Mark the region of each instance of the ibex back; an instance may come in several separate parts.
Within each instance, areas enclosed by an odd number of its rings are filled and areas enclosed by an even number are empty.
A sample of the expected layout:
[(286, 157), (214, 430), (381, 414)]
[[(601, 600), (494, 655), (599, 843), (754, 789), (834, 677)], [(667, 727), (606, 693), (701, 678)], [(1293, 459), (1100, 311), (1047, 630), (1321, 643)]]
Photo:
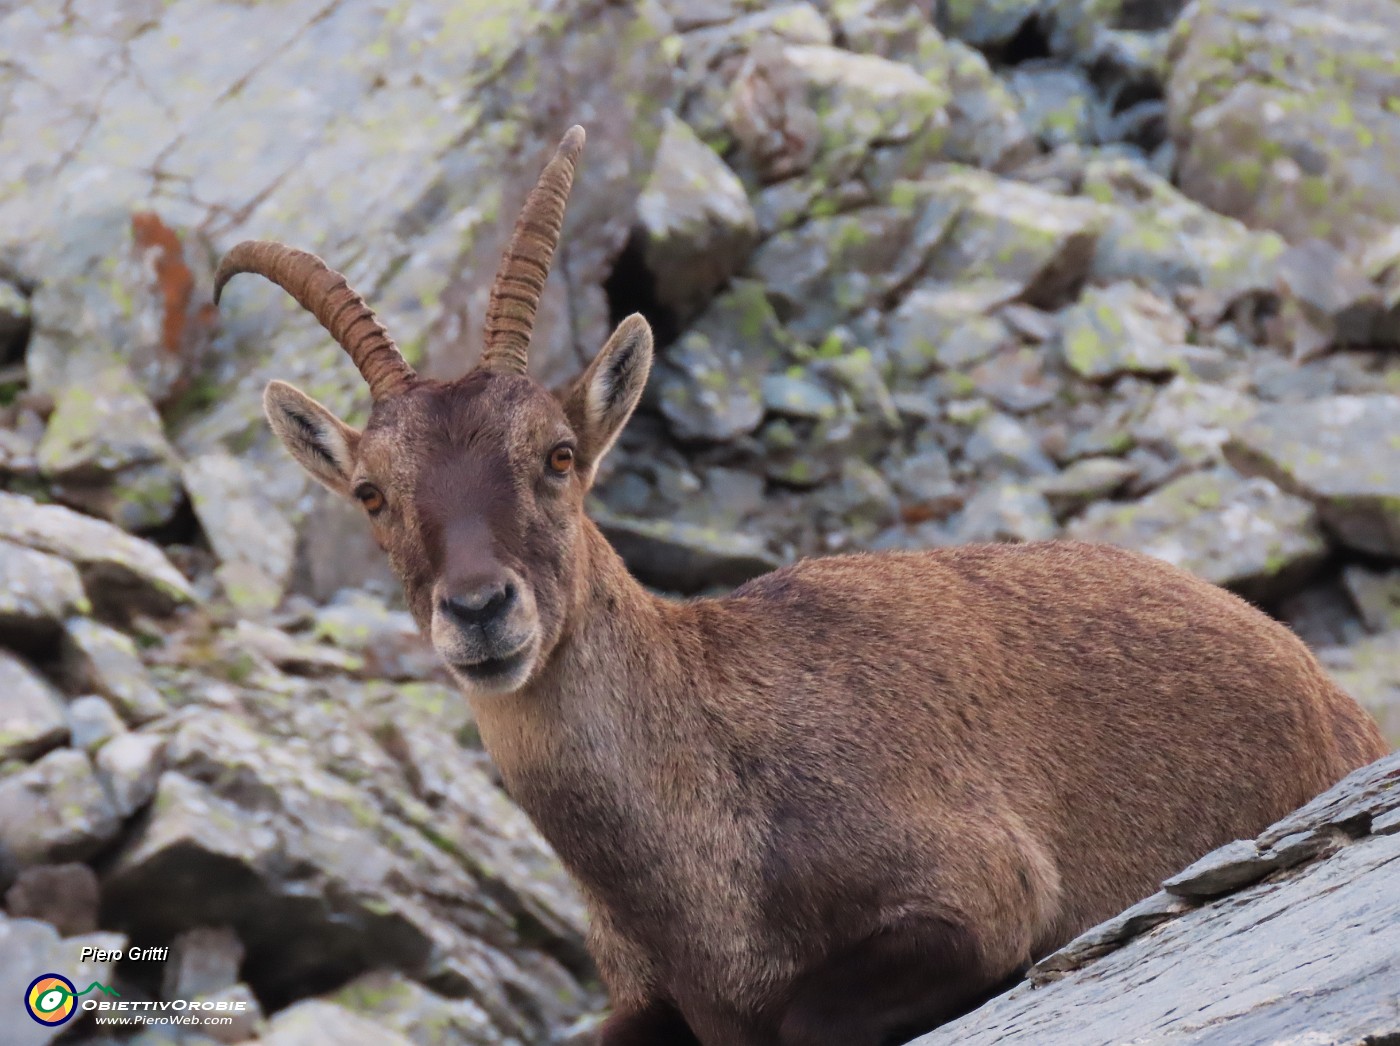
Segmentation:
[(267, 416), (290, 452), (321, 484), (358, 501), (402, 581), (411, 610), (464, 689), (509, 792), (534, 819), (582, 888), (592, 912), (592, 953), (613, 997), (603, 1046), (702, 1043), (706, 1046), (877, 1046), (901, 1041), (975, 1004), (1034, 959), (1154, 889), (1159, 880), (1215, 846), (1257, 830), (1386, 750), (1375, 724), (1332, 683), (1292, 633), (1228, 593), (1148, 557), (1104, 547), (1059, 542), (806, 560), (746, 584), (726, 598), (673, 604), (645, 592), (584, 513), (584, 499), (601, 460), (638, 402), (651, 365), (651, 331), (639, 315), (626, 319), (579, 379), (555, 395), (525, 374), (531, 325), (558, 236), (583, 132), (571, 129), (528, 199), (491, 294), (482, 359), (466, 377), (445, 383), (417, 377), (362, 299), (316, 257), (272, 242), (240, 243), (222, 263), (215, 287), (248, 270), (277, 282), (320, 319), (366, 376), (374, 404), (361, 432), (287, 384), (267, 387)]

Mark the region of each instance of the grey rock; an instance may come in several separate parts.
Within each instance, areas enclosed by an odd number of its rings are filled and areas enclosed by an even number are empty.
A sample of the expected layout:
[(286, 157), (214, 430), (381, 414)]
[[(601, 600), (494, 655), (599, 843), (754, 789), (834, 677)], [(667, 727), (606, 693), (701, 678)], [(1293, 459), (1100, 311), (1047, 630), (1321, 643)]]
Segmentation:
[(493, 1045), (508, 1042), (483, 1008), (469, 999), (448, 999), (433, 992), (399, 973), (381, 970), (365, 974), (328, 996), (328, 1001), (401, 1035), (410, 1043), (429, 1042)]
[(1237, 469), (1266, 475), (1285, 489), (1313, 500), (1325, 525), (1348, 547), (1379, 555), (1400, 556), (1400, 439), (1400, 398), (1385, 394), (1332, 396), (1301, 404), (1281, 404), (1264, 407), (1235, 433), (1224, 450)]
[(134, 642), (121, 632), (86, 618), (72, 618), (65, 624), (61, 669), (66, 684), (74, 691), (95, 693), (107, 698), (128, 724), (139, 725), (167, 713), (168, 706), (138, 654)]
[(982, 418), (968, 439), (964, 449), (965, 459), (984, 475), (1009, 475), (1024, 478), (1047, 475), (1055, 472), (1055, 466), (1041, 448), (1029, 429), (1018, 421), (1004, 414), (993, 412)]
[(357, 1015), (342, 1005), (318, 999), (305, 999), (273, 1015), (258, 1042), (260, 1046), (320, 1046), (331, 1043), (341, 1046), (413, 1046), (413, 1041), (375, 1021)]
[[(528, 821), (464, 754), (457, 735), (471, 728), (461, 697), (439, 687), (364, 687), (340, 679), (331, 687), (283, 676), (276, 692), (244, 689), (227, 708), (189, 707), (167, 726), (162, 775), (155, 797), (112, 857), (105, 884), (104, 912), (136, 936), (164, 939), (199, 925), (231, 925), (257, 963), (249, 967), (250, 985), (263, 997), (291, 998), (376, 967), (400, 968), (437, 990), (474, 1000), (524, 1042), (547, 1038), (545, 1022), (572, 1020), (592, 999), (558, 964), (581, 969), (583, 914), (566, 878)], [(212, 877), (227, 886), (212, 895), (202, 886)], [(298, 947), (286, 947), (291, 926)]]
[(51, 925), (63, 938), (89, 934), (97, 930), (99, 898), (98, 876), (88, 865), (80, 863), (31, 866), (23, 870), (5, 893), (5, 907), (12, 918), (36, 919)]
[(1400, 338), (1400, 231), (1396, 227), (1382, 231), (1369, 242), (1360, 255), (1359, 264), (1364, 275), (1376, 284), (1380, 294), (1383, 313), (1374, 325), (1373, 334), (1376, 340), (1383, 344), (1394, 345)]
[(346, 589), (362, 590), (386, 597), (401, 593), (401, 586), (387, 559), (377, 545), (361, 506), (314, 483), (300, 505), (307, 509), (297, 523), (298, 539), (295, 562), (289, 585), (292, 594), (306, 596), (317, 602), (327, 602)]
[(1085, 932), (1068, 944), (1036, 964), (1030, 974), (1031, 983), (1037, 985), (1053, 982), (1068, 972), (1080, 968), (1099, 956), (1114, 950), (1133, 938), (1139, 936), (1161, 923), (1193, 908), (1192, 902), (1164, 891), (1159, 891)]
[(1378, 338), (1384, 317), (1380, 289), (1345, 255), (1329, 242), (1313, 239), (1289, 248), (1278, 259), (1277, 278), (1281, 308), (1275, 324), (1275, 340), (1290, 351), (1293, 359), (1307, 359), (1322, 354), (1331, 347), (1374, 343)]
[(0, 539), (57, 555), (74, 563), (82, 577), (89, 598), (99, 610), (125, 614), (134, 608), (163, 614), (196, 598), (188, 582), (156, 546), (134, 537), (108, 523), (79, 514), (61, 506), (42, 505), (25, 496), (0, 492)]
[(1117, 283), (1105, 288), (1088, 288), (1078, 303), (1065, 310), (1060, 319), (1059, 346), (1066, 365), (1077, 374), (1090, 380), (1104, 381), (1124, 373), (1163, 374), (1185, 371), (1192, 348), (1185, 344), (1187, 320), (1168, 303), (1132, 283)]
[(1314, 508), (1305, 500), (1287, 494), (1265, 478), (1243, 478), (1227, 468), (1186, 474), (1133, 504), (1099, 503), (1068, 525), (1067, 536), (1081, 540), (1100, 541), (1135, 549), (1168, 561), (1212, 582), (1239, 590), (1255, 598), (1291, 589), (1321, 563), (1327, 551)]
[(728, 10), (705, 18), (697, 17), (696, 4), (673, 4), (672, 15), (680, 27), (695, 20), (697, 27), (680, 36), (683, 101), (679, 111), (705, 142), (723, 146), (732, 143), (727, 117), (731, 85), (753, 51), (771, 49), (787, 44), (830, 45), (833, 41), (832, 29), (822, 12), (807, 2), (755, 6), (743, 4), (728, 5)]
[(1317, 651), (1319, 658), (1337, 683), (1370, 712), (1380, 725), (1383, 733), (1392, 744), (1400, 744), (1400, 630), (1391, 629), (1378, 635), (1361, 638), (1345, 646), (1325, 647)]
[(239, 983), (229, 987), (203, 995), (203, 1001), (216, 1004), (227, 1003), (234, 1008), (226, 1014), (232, 1019), (227, 1025), (206, 1025), (202, 1030), (211, 1040), (231, 1045), (252, 1040), (263, 1024), (264, 1016), (261, 1004), (247, 984)]
[(91, 611), (78, 571), (68, 561), (6, 541), (0, 541), (0, 634), (13, 642), (44, 641), (55, 635), (69, 613)]
[(871, 431), (891, 434), (898, 431), (900, 424), (898, 412), (884, 379), (879, 361), (869, 349), (850, 344), (839, 329), (828, 339), (827, 346), (839, 346), (839, 350), (812, 363), (813, 372), (828, 378), (848, 395), (857, 412), (857, 423), (862, 432)]
[[(51, 55), (57, 67), (71, 71), (52, 97), (34, 88), (37, 58), (6, 69), (7, 140), (32, 141), (55, 132), (42, 160), (8, 150), (0, 160), (0, 241), (18, 271), (35, 276), (34, 329), (26, 359), (33, 389), (53, 391), (98, 364), (125, 361), (156, 402), (169, 402), (173, 440), (185, 456), (230, 449), (261, 471), (264, 489), (282, 511), (296, 515), (306, 484), (268, 431), (258, 402), (272, 376), (301, 382), (344, 416), (363, 403), (363, 383), (338, 347), (285, 295), (252, 279), (234, 284), (215, 318), (207, 296), (211, 265), (221, 251), (246, 236), (271, 236), (312, 249), (345, 270), (429, 373), (461, 373), (480, 349), (484, 302), (518, 207), (569, 121), (587, 121), (590, 159), (580, 165), (559, 264), (544, 297), (533, 341), (535, 373), (551, 384), (565, 377), (607, 337), (608, 310), (602, 285), (622, 245), (673, 94), (671, 22), (655, 0), (620, 6), (601, 0), (553, 0), (544, 6), (492, 0), (464, 21), (448, 3), (433, 2), (400, 19), (373, 19), (353, 5), (264, 10), (238, 5), (218, 30), (201, 0), (178, 0), (129, 19), (98, 19), (66, 38), (44, 19), (6, 14), (3, 33), (18, 55)], [(268, 106), (296, 95), (296, 112), (275, 128), (263, 120)], [(228, 142), (239, 135), (255, 161), (228, 165)], [(81, 69), (110, 69), (100, 92)], [(249, 41), (243, 48), (221, 48), (228, 38)]]
[(1003, 541), (1025, 542), (1052, 539), (1059, 531), (1044, 495), (1027, 486), (1013, 483), (1001, 483), (983, 488), (969, 501), (955, 524), (957, 540), (961, 543)]
[(1007, 341), (1006, 325), (984, 313), (1015, 294), (1014, 290), (1003, 284), (1001, 292), (988, 297), (956, 285), (917, 287), (908, 294), (891, 316), (890, 351), (897, 379), (921, 379), (937, 368), (957, 370), (969, 367), (988, 357)]
[(1025, 122), (1043, 145), (1051, 148), (1072, 142), (1089, 143), (1094, 137), (1093, 89), (1084, 73), (1077, 69), (1048, 62), (1028, 62), (1015, 66), (1008, 81), (1019, 102)]
[(916, 0), (908, 4), (900, 0), (855, 0), (850, 4), (832, 5), (830, 13), (833, 27), (847, 49), (860, 53), (871, 53), (907, 64), (916, 64), (926, 37), (935, 33), (928, 24), (934, 5), (930, 0)]
[(683, 121), (668, 113), (651, 175), (637, 203), (638, 232), (644, 263), (653, 280), (657, 301), (684, 322), (691, 318), (738, 269), (746, 258), (756, 239), (756, 220), (741, 182), (719, 157)]
[(1213, 323), (1242, 298), (1262, 299), (1274, 295), (1277, 263), (1287, 244), (1271, 231), (1252, 231), (1239, 221), (1219, 214), (1184, 196), (1166, 179), (1127, 158), (1097, 158), (1086, 164), (1081, 191), (1106, 205), (1106, 221), (1098, 239), (1090, 274), (1097, 283), (1132, 280), (1147, 284), (1165, 294), (1190, 293), (1192, 315)]
[(999, 310), (999, 316), (1010, 329), (1023, 340), (1035, 343), (1043, 343), (1051, 340), (1057, 329), (1057, 320), (1055, 316), (1033, 307), (1018, 303), (1013, 303)]
[(71, 736), (70, 742), (73, 747), (82, 749), (91, 756), (115, 736), (126, 731), (126, 726), (110, 703), (98, 695), (84, 695), (74, 699), (67, 705), (66, 714)]
[(58, 863), (90, 857), (117, 835), (120, 823), (116, 811), (100, 783), (86, 754), (70, 749), (60, 749), (49, 753), (31, 766), (0, 779), (0, 855), (17, 870), (36, 864)]
[(98, 749), (94, 757), (94, 764), (99, 777), (111, 798), (117, 813), (124, 820), (145, 806), (154, 796), (163, 767), (162, 757), (165, 741), (161, 736), (143, 732), (118, 733)]
[(935, 199), (923, 207), (912, 201), (903, 206), (872, 206), (829, 217), (818, 217), (769, 237), (753, 255), (749, 268), (777, 307), (786, 315), (789, 329), (798, 337), (819, 345), (836, 325), (878, 301), (917, 272), (932, 244), (949, 228), (956, 207)]
[(952, 476), (951, 464), (947, 452), (937, 446), (932, 446), (900, 459), (894, 467), (888, 469), (895, 490), (903, 503), (906, 512), (929, 517), (942, 517), (951, 509), (961, 505), (958, 487)]
[(352, 673), (363, 667), (363, 659), (324, 643), (311, 642), (294, 637), (279, 629), (240, 619), (228, 640), (232, 646), (264, 658), (278, 669), (298, 675), (313, 676)]
[(161, 996), (166, 999), (203, 997), (235, 986), (239, 980), (239, 971), (245, 955), (245, 948), (235, 932), (227, 926), (199, 926), (182, 932), (171, 941), (169, 955), (163, 966)]
[(442, 669), (438, 655), (420, 633), (411, 615), (404, 611), (389, 609), (382, 600), (362, 593), (346, 592), (337, 600), (316, 610), (311, 635), (361, 659), (363, 672), (371, 677), (394, 680), (419, 680), (430, 677)]
[(763, 418), (761, 382), (764, 373), (781, 365), (789, 342), (758, 283), (748, 280), (737, 282), (710, 305), (693, 327), (662, 355), (655, 380), (660, 409), (680, 439), (722, 441), (753, 431)]
[(1193, 900), (1202, 900), (1228, 893), (1258, 881), (1273, 870), (1274, 864), (1262, 855), (1253, 840), (1236, 840), (1212, 852), (1163, 882), (1163, 889), (1173, 895)]
[(631, 569), (642, 581), (670, 591), (689, 594), (718, 586), (731, 587), (776, 568), (779, 564), (760, 539), (743, 534), (719, 532), (693, 525), (656, 520), (630, 520), (602, 517), (596, 522)]
[(858, 459), (850, 459), (845, 462), (838, 482), (823, 489), (816, 500), (819, 511), (830, 516), (830, 524), (827, 530), (828, 543), (837, 535), (842, 540), (854, 540), (863, 543), (894, 522), (898, 515), (898, 503), (890, 484), (878, 469)]
[(1045, 498), (1058, 519), (1079, 510), (1093, 502), (1110, 497), (1136, 476), (1139, 470), (1137, 466), (1121, 459), (1109, 457), (1086, 457), (1078, 460), (1062, 471), (1046, 477), (1036, 483), (1036, 488)]
[[(1400, 858), (1400, 836), (1384, 833), (1388, 817), (1400, 803), (1400, 756), (1392, 755), (1358, 771), (1251, 842), (1235, 843), (1197, 867), (1240, 868), (1247, 884), (1199, 906), (1160, 894), (1138, 906), (1144, 916), (1126, 933), (1119, 916), (1031, 968), (1030, 980), (968, 1015), (916, 1040), (914, 1046), (970, 1046), (1017, 1041), (1073, 1046), (1085, 1043), (1170, 1040), (1262, 1044), (1289, 1041), (1347, 1042), (1382, 1041), (1397, 1031), (1393, 984), (1400, 960), (1400, 898), (1392, 888), (1393, 867)], [(1290, 865), (1281, 855), (1304, 833), (1321, 833), (1330, 841)], [(1256, 852), (1263, 863), (1280, 862), (1262, 882), (1246, 850)], [(1336, 825), (1351, 825), (1351, 835), (1335, 831)]]
[(1367, 629), (1377, 633), (1400, 628), (1400, 570), (1391, 570), (1379, 573), (1354, 565), (1344, 569), (1342, 576), (1345, 588)]
[(1135, 443), (1197, 467), (1216, 465), (1223, 461), (1223, 449), (1233, 432), (1252, 418), (1258, 403), (1252, 398), (1228, 386), (1179, 375), (1154, 394), (1150, 406), (1129, 428)]
[(1338, 244), (1370, 238), (1378, 226), (1400, 222), (1400, 193), (1388, 174), (1400, 161), (1400, 116), (1388, 104), (1400, 85), (1400, 69), (1375, 58), (1374, 41), (1393, 37), (1400, 28), (1400, 12), (1384, 0), (1354, 0), (1326, 10), (1292, 0), (1271, 6), (1265, 14), (1246, 0), (1221, 0), (1202, 6), (1185, 18), (1174, 35), (1167, 97), (1171, 130), (1179, 151), (1179, 183), (1189, 196), (1253, 226), (1274, 228), (1296, 243), (1315, 236)]
[(917, 52), (909, 61), (930, 79), (945, 80), (952, 95), (947, 107), (948, 125), (939, 151), (949, 160), (995, 171), (1009, 171), (1037, 153), (1035, 138), (1022, 119), (1015, 97), (1004, 80), (993, 72), (983, 54), (959, 40), (939, 40), (928, 30), (918, 39)]
[[(0, 991), (5, 999), (18, 1000), (23, 998), (31, 982), (37, 974), (50, 971), (63, 973), (81, 990), (94, 980), (109, 985), (113, 983), (113, 962), (107, 961), (79, 960), (84, 946), (107, 953), (123, 951), (127, 939), (119, 934), (102, 932), (62, 938), (52, 926), (31, 918), (12, 918), (0, 912), (0, 952), (7, 960), (0, 964)], [(6, 1022), (6, 1046), (46, 1046), (69, 1026), (45, 1026), (25, 1016), (23, 1023), (19, 1020), (18, 1003), (12, 1003), (16, 1008), (15, 1017)]]
[(793, 374), (773, 374), (764, 376), (761, 381), (761, 389), (765, 411), (770, 413), (813, 420), (834, 417), (839, 410), (838, 399), (819, 382), (799, 373)]
[(1302, 832), (1325, 833), (1340, 829), (1352, 835), (1365, 834), (1369, 825), (1400, 807), (1400, 755), (1392, 754), (1354, 772), (1337, 785), (1313, 799), (1262, 832), (1257, 841), (1262, 849), (1273, 851)]
[(177, 458), (167, 439), (157, 409), (123, 367), (110, 367), (58, 390), (54, 410), (37, 450), (37, 462), (58, 500), (110, 520), (128, 531), (149, 528), (168, 522), (183, 499)]
[(942, 32), (980, 48), (995, 49), (1009, 44), (1025, 23), (1037, 15), (1042, 5), (1040, 0), (993, 0), (987, 3), (949, 3), (939, 5), (938, 26)]
[(248, 613), (273, 609), (279, 602), (287, 586), (295, 552), (296, 531), (283, 514), (262, 495), (258, 474), (239, 460), (225, 453), (210, 453), (188, 461), (182, 475), (200, 524), (220, 561), (218, 575), (226, 596), (239, 609)]
[(942, 130), (947, 124), (948, 91), (904, 64), (828, 46), (790, 44), (754, 49), (735, 75), (726, 108), (728, 127), (760, 181), (769, 182), (800, 175), (808, 187), (808, 201), (818, 199), (855, 176), (867, 165), (876, 144), (893, 153), (895, 162), (883, 164), (873, 174), (873, 183), (886, 185), (937, 155)]
[(1322, 648), (1344, 645), (1359, 640), (1367, 634), (1365, 627), (1356, 615), (1355, 607), (1342, 586), (1334, 582), (1313, 585), (1284, 598), (1278, 605), (1278, 615), (1313, 650), (1321, 653)]
[(1004, 301), (1016, 299), (1041, 307), (1058, 307), (1072, 288), (1081, 283), (1092, 261), (1097, 237), (1106, 215), (1093, 201), (1062, 196), (1024, 183), (994, 177), (984, 172), (966, 169), (951, 171), (935, 181), (937, 194), (961, 202), (961, 212), (950, 233), (940, 240), (926, 262), (926, 277), (944, 282), (973, 283), (984, 280), (1010, 284), (1016, 289)]
[(7, 651), (0, 649), (0, 760), (36, 758), (66, 741), (69, 731), (61, 696), (46, 680), (23, 661)]
[[(1006, 410), (1019, 414), (1037, 411), (1053, 403), (1063, 391), (1063, 385), (1054, 367), (1047, 360), (1048, 354), (1036, 347), (1012, 347), (1003, 350), (973, 367), (967, 375), (975, 391)], [(950, 345), (958, 341), (956, 333)]]

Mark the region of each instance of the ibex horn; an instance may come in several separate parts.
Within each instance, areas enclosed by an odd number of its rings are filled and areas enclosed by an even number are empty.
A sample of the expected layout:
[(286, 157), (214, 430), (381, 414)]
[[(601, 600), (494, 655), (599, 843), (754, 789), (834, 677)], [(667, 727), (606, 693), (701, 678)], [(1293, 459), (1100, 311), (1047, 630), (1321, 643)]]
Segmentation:
[(576, 125), (568, 130), (524, 204), (491, 291), (486, 314), (485, 343), (479, 366), (484, 369), (506, 373), (526, 374), (529, 343), (537, 308), (561, 233), (565, 209), (571, 189), (575, 167), (586, 137), (583, 128)]
[(342, 274), (330, 268), (316, 255), (273, 241), (250, 240), (239, 243), (224, 256), (214, 278), (214, 299), (216, 306), (227, 281), (238, 273), (249, 272), (258, 274), (279, 285), (314, 316), (348, 354), (369, 385), (371, 396), (376, 400), (404, 389), (416, 378), (413, 370), (364, 299), (350, 287)]

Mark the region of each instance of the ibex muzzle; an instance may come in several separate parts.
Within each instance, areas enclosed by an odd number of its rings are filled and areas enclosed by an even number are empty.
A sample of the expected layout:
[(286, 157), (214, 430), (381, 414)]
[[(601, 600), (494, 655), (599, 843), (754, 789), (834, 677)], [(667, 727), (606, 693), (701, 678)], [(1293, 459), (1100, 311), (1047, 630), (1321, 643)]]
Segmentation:
[(643, 590), (584, 512), (584, 493), (643, 391), (653, 347), (642, 318), (625, 319), (584, 374), (555, 396), (525, 376), (531, 324), (557, 238), (582, 131), (571, 130), (528, 199), (491, 296), (482, 362), (457, 382), (418, 378), (361, 299), (315, 257), (278, 245), (240, 244), (216, 277), (255, 270), (278, 282), (318, 316), (363, 371), (375, 401), (363, 433), (288, 385), (272, 382), (265, 397), (269, 420), (292, 454), (321, 483), (360, 502), (402, 582), (410, 607), (468, 694), (481, 736), (510, 792), (549, 839), (583, 890), (593, 917), (589, 948), (612, 995), (613, 1013), (600, 1032), (601, 1046), (891, 1046), (970, 1007), (1032, 960), (1155, 889), (1160, 880), (1224, 841), (1247, 837), (1386, 749), (1375, 723), (1332, 683), (1297, 637), (1233, 595), (1145, 555), (1064, 541), (806, 560), (747, 583), (726, 598), (670, 603)]

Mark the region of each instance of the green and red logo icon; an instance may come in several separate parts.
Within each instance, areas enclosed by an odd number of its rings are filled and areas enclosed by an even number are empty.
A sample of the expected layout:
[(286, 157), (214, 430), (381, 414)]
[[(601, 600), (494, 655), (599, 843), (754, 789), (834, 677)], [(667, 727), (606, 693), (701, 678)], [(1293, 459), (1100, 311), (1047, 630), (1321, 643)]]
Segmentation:
[(52, 1027), (64, 1024), (77, 1013), (77, 999), (91, 991), (96, 990), (113, 997), (119, 997), (116, 991), (100, 982), (93, 981), (81, 992), (77, 991), (72, 981), (62, 975), (54, 973), (46, 973), (34, 978), (25, 993), (25, 1007), (32, 1019), (43, 1025)]

